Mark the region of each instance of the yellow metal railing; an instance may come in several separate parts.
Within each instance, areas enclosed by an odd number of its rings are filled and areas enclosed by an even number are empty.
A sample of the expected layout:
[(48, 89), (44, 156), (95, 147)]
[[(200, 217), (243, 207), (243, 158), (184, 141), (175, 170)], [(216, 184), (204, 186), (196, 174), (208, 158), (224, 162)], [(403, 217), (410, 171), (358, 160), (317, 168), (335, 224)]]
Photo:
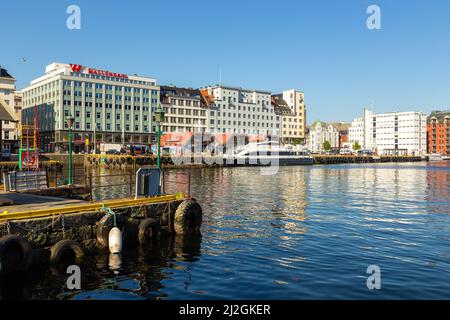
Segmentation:
[(98, 211), (104, 206), (114, 209), (119, 209), (141, 205), (163, 203), (186, 198), (186, 195), (179, 193), (178, 194), (157, 196), (148, 198), (130, 199), (111, 200), (90, 204), (78, 204), (44, 209), (30, 210), (19, 212), (6, 212), (0, 213), (0, 223), (12, 220), (18, 220), (56, 216), (76, 213)]

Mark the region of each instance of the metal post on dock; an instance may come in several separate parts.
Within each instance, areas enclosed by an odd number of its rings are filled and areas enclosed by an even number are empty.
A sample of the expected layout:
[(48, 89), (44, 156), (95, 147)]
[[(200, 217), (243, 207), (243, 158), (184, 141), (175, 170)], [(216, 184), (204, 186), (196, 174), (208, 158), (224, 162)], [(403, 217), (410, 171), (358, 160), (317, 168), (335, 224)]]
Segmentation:
[(191, 188), (190, 190), (191, 186), (191, 174), (189, 171), (188, 176), (188, 195), (191, 195)]
[(155, 121), (157, 124), (157, 166), (160, 170), (161, 168), (161, 137), (162, 133), (161, 126), (164, 121), (165, 112), (163, 110), (160, 105), (156, 111), (155, 116)]
[(133, 196), (132, 192), (133, 176), (133, 171), (130, 171), (129, 180), (129, 192), (131, 198)]
[(73, 185), (72, 160), (72, 150), (73, 130), (73, 125), (75, 120), (73, 116), (69, 115), (66, 119), (68, 128), (69, 128), (69, 140), (68, 145), (69, 143), (68, 150), (69, 155), (68, 162), (68, 184), (69, 186)]
[(92, 173), (89, 177), (89, 181), (90, 195), (90, 201), (93, 202), (93, 188), (92, 177)]

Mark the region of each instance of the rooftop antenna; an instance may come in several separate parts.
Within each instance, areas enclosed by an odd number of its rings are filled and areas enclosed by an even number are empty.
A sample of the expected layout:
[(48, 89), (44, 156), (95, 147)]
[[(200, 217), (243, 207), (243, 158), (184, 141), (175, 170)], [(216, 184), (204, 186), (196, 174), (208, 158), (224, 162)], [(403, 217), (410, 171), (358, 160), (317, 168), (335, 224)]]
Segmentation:
[(222, 83), (222, 69), (220, 65), (219, 70), (219, 85), (223, 84)]

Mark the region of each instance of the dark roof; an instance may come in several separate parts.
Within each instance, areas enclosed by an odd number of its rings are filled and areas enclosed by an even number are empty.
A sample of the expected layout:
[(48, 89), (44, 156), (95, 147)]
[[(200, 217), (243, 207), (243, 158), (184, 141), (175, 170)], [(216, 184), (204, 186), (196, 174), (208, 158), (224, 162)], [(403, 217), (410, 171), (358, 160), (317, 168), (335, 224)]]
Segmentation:
[(0, 77), (7, 78), (15, 79), (6, 71), (8, 70), (4, 69), (0, 66)]
[(271, 98), (272, 105), (274, 106), (274, 110), (276, 114), (281, 115), (289, 116), (293, 116), (294, 114), (290, 107), (286, 101), (282, 99), (282, 95), (278, 94), (279, 95), (272, 95)]
[(161, 94), (162, 95), (178, 96), (181, 97), (199, 98), (201, 97), (201, 93), (198, 89), (186, 88), (181, 88), (173, 86), (160, 86)]
[(449, 118), (450, 118), (450, 110), (445, 110), (447, 111), (433, 111), (429, 116), (427, 120), (428, 120), (428, 124), (432, 118), (436, 118), (439, 122), (443, 122), (443, 121), (446, 117)]
[(214, 107), (214, 97), (208, 93), (208, 90), (203, 90), (188, 88), (181, 88), (173, 86), (160, 86), (161, 98), (161, 104), (170, 104), (168, 97), (185, 98), (199, 99), (202, 103), (201, 107), (206, 107), (210, 108)]

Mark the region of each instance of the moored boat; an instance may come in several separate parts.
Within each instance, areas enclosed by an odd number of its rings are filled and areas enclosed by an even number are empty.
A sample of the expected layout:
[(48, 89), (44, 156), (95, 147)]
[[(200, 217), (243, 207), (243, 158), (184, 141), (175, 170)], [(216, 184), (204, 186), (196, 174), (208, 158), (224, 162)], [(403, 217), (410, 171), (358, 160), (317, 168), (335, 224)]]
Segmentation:
[(429, 157), (429, 161), (441, 161), (443, 160), (443, 156), (440, 154), (431, 154)]
[(280, 143), (273, 141), (264, 141), (266, 142), (251, 143), (240, 149), (236, 150), (230, 154), (224, 156), (227, 164), (242, 165), (268, 166), (275, 165), (285, 166), (292, 165), (313, 165), (314, 160), (311, 154), (308, 150), (297, 150), (278, 145)]

